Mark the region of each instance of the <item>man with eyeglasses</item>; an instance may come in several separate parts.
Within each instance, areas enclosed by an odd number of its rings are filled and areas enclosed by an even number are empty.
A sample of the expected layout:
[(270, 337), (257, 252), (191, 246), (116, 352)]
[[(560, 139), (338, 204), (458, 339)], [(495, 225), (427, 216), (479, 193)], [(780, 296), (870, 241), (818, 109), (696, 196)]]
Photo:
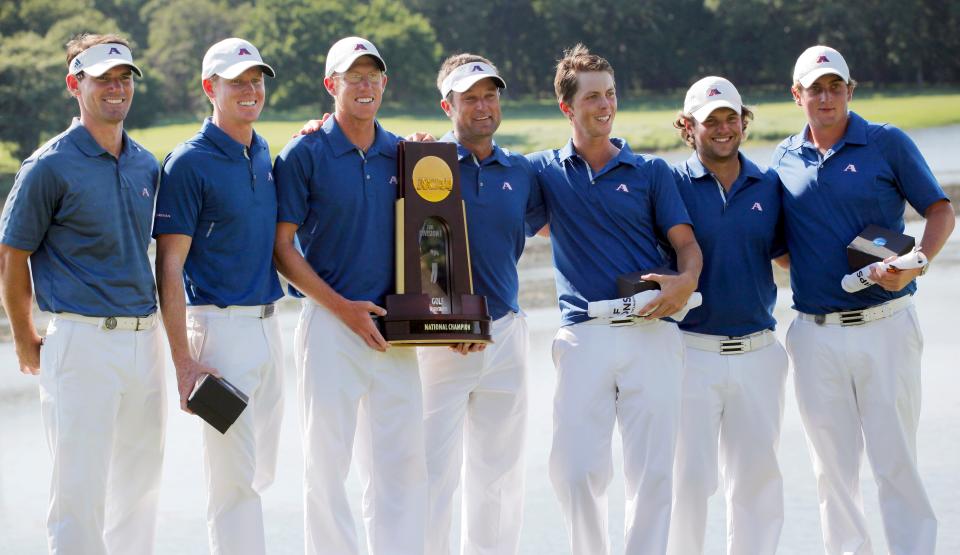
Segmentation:
[(374, 45), (361, 37), (347, 37), (334, 44), (327, 55), (324, 87), (335, 101), (335, 112), (316, 133), (297, 137), (287, 145), (275, 161), (279, 211), (274, 255), (280, 272), (291, 282), (291, 294), (305, 299), (295, 337), (295, 352), (300, 394), (305, 463), (305, 532), (307, 553), (355, 554), (360, 552), (344, 484), (350, 467), (354, 441), (364, 489), (363, 514), (370, 554), (417, 554), (423, 552), (427, 503), (420, 378), (414, 348), (389, 348), (370, 315), (384, 315), (384, 298), (394, 287), (394, 213), (397, 194), (397, 136), (383, 129), (375, 119), (387, 84), (386, 64)]
[(922, 334), (911, 298), (917, 289), (915, 279), (929, 268), (871, 274), (876, 284), (856, 293), (845, 292), (840, 281), (849, 271), (846, 248), (870, 223), (902, 233), (906, 202), (927, 220), (919, 247), (930, 261), (938, 254), (956, 224), (953, 208), (915, 144), (904, 132), (890, 125), (870, 123), (848, 109), (856, 84), (840, 52), (819, 44), (804, 51), (795, 63), (791, 91), (808, 122), (802, 132), (783, 141), (775, 150), (771, 164), (782, 180), (786, 240), (789, 252), (794, 306), (798, 313), (787, 334), (787, 348), (793, 362), (797, 400), (817, 478), (823, 538), (826, 553), (873, 554), (863, 507), (859, 478), (865, 448), (879, 489), (879, 503), (890, 554), (934, 554), (938, 524), (917, 469), (917, 431), (920, 415)]
[[(123, 126), (134, 96), (134, 75), (141, 76), (126, 40), (116, 35), (81, 35), (67, 43), (66, 91), (78, 101), (80, 115), (67, 130), (47, 142), (22, 163), (0, 220), (0, 281), (4, 308), (9, 317), (21, 372), (39, 375), (43, 424), (53, 464), (47, 527), (49, 552), (91, 555), (153, 553), (166, 412), (161, 333), (157, 325), (155, 285), (147, 252), (159, 169), (155, 157), (125, 133)], [(40, 309), (51, 316), (44, 339), (38, 335), (32, 317), (33, 291)]]

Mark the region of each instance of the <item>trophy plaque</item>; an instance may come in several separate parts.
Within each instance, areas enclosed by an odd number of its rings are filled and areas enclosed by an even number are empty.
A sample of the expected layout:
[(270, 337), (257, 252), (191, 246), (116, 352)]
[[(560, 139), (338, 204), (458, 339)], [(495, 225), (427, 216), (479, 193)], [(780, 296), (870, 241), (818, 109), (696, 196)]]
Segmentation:
[(404, 141), (398, 145), (398, 199), (396, 205), (396, 295), (387, 295), (385, 303), (387, 312), (381, 323), (381, 330), (387, 342), (397, 345), (452, 345), (462, 343), (490, 343), (490, 319), (485, 297), (473, 293), (472, 278), (465, 209), (460, 192), (459, 163), (456, 146), (452, 143)]

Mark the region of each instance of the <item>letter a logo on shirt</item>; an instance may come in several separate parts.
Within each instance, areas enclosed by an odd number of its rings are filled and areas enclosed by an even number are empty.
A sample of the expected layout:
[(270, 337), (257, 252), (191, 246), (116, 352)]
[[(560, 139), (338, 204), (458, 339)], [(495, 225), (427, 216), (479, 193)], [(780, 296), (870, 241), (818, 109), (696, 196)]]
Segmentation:
[(848, 164), (843, 171), (848, 172), (857, 173), (857, 170), (854, 164)]
[(502, 189), (503, 190), (508, 190), (512, 191), (513, 190), (511, 185), (510, 184), (510, 183), (505, 181), (503, 184)]
[(759, 202), (755, 202), (752, 207), (751, 210), (754, 210), (762, 212), (763, 210), (762, 206)]
[(144, 187), (141, 192), (141, 195), (146, 198), (150, 198), (151, 195), (150, 194), (149, 190), (145, 187)]
[(392, 185), (397, 185), (398, 182), (396, 176), (391, 176), (389, 180), (389, 183)]
[(620, 183), (616, 189), (616, 190), (622, 192), (629, 193), (629, 190), (626, 184)]

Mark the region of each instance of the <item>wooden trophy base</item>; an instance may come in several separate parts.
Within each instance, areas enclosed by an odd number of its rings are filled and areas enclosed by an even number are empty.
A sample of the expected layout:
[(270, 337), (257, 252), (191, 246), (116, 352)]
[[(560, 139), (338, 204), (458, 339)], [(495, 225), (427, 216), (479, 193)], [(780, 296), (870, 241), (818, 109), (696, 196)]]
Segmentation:
[(398, 345), (448, 346), (464, 343), (491, 343), (490, 326), (491, 322), (484, 295), (462, 294), (450, 314), (435, 314), (430, 312), (430, 296), (426, 294), (396, 294), (387, 295), (385, 305), (388, 314), (382, 319), (382, 331), (385, 339), (389, 344)]

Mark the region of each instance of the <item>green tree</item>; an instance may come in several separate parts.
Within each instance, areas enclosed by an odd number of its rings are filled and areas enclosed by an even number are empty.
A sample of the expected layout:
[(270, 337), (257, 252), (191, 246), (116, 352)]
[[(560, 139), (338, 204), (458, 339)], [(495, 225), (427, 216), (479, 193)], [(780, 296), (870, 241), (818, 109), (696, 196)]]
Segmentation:
[(209, 46), (220, 40), (234, 36), (239, 22), (246, 18), (249, 11), (248, 6), (208, 0), (150, 0), (141, 11), (141, 17), (149, 23), (148, 47), (144, 55), (146, 68), (152, 75), (160, 102), (160, 110), (168, 115), (197, 115), (209, 112), (209, 104), (200, 87), (202, 59)]
[(311, 106), (318, 110), (330, 106), (329, 95), (324, 91), (323, 82), (327, 50), (340, 38), (355, 35), (362, 36), (375, 43), (387, 62), (390, 79), (386, 96), (388, 101), (417, 102), (433, 88), (433, 77), (441, 50), (427, 18), (412, 13), (400, 4), (386, 0), (374, 0), (367, 2), (349, 2), (345, 0), (258, 0), (251, 14), (239, 28), (239, 34), (256, 45), (265, 59), (278, 73), (277, 79), (268, 83), (268, 104), (279, 109)]
[[(76, 102), (66, 92), (64, 78), (67, 72), (64, 46), (72, 38), (82, 33), (115, 33), (126, 36), (116, 21), (92, 7), (92, 2), (69, 0), (62, 2), (49, 2), (45, 0), (33, 0), (16, 4), (16, 10), (0, 9), (0, 29), (15, 20), (25, 19), (35, 31), (23, 31), (4, 38), (0, 44), (0, 140), (11, 143), (13, 156), (24, 159), (44, 140), (67, 126), (70, 117), (77, 114)], [(136, 102), (127, 120), (128, 126), (146, 126), (152, 121), (155, 111), (141, 108), (142, 102)], [(150, 100), (149, 90), (142, 82), (137, 85), (137, 99)], [(136, 56), (136, 42), (131, 41)]]
[(24, 159), (47, 138), (68, 125), (70, 116), (77, 112), (75, 102), (65, 92), (66, 65), (62, 48), (33, 32), (22, 32), (6, 38), (0, 43), (0, 140), (11, 144), (11, 152), (16, 159)]

